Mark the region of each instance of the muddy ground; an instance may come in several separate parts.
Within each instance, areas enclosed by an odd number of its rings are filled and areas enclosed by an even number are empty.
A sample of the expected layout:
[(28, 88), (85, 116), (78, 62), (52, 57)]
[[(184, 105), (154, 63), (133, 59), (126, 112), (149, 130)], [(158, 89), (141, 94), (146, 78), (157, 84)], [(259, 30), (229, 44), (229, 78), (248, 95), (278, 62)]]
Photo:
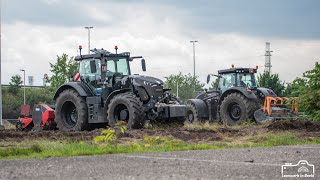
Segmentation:
[[(269, 125), (261, 126), (255, 125), (249, 126), (245, 126), (241, 128), (227, 127), (222, 126), (213, 130), (207, 130), (203, 129), (199, 130), (187, 130), (184, 126), (151, 129), (147, 129), (127, 130), (125, 134), (119, 134), (119, 140), (126, 140), (143, 139), (144, 135), (154, 136), (169, 137), (183, 141), (190, 142), (201, 142), (220, 141), (227, 137), (231, 137), (252, 136), (269, 132), (277, 132), (288, 131), (296, 133), (300, 136), (316, 137), (320, 137), (320, 122), (305, 121), (299, 120), (288, 120), (286, 121), (278, 121)], [(13, 129), (8, 130), (0, 130), (0, 144), (8, 142), (20, 142), (28, 140), (50, 140), (57, 141), (61, 140), (76, 141), (90, 141), (104, 129), (96, 129), (92, 131), (74, 132), (48, 131), (35, 132), (17, 131)]]

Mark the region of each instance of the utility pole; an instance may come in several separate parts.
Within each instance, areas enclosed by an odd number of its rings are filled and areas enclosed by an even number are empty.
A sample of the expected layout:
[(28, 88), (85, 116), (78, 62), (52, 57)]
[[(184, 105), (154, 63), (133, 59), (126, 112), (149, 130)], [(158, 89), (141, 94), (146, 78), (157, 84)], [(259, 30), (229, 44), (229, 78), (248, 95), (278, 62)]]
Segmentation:
[(194, 69), (193, 73), (194, 85), (194, 92), (196, 89), (196, 83), (194, 82), (196, 82), (195, 67), (195, 43), (199, 42), (196, 40), (191, 40), (193, 41), (189, 41), (193, 44), (193, 61)]
[(266, 42), (265, 53), (265, 71), (270, 73), (271, 75), (271, 66), (272, 68), (271, 61), (271, 52), (272, 52), (274, 51), (270, 51), (270, 42)]
[(26, 96), (25, 92), (26, 88), (25, 83), (25, 70), (23, 69), (21, 69), (19, 70), (24, 72), (24, 105), (26, 105)]
[(88, 30), (88, 54), (90, 54), (90, 29), (94, 28), (92, 27), (86, 26), (88, 27), (83, 27)]
[(1, 69), (1, 48), (2, 50), (1, 45), (2, 38), (1, 27), (2, 27), (1, 20), (2, 5), (2, 1), (0, 0), (0, 129), (3, 128), (2, 110), (2, 85), (1, 76), (2, 78)]

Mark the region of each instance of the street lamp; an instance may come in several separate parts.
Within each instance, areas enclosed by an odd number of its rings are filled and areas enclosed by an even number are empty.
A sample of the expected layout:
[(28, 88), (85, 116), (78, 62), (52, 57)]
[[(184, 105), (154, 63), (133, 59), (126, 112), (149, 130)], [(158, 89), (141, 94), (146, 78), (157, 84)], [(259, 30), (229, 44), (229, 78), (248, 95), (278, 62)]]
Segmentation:
[(92, 27), (86, 26), (88, 27), (83, 27), (88, 30), (88, 54), (90, 54), (90, 29), (94, 28)]
[(189, 41), (193, 44), (193, 58), (194, 70), (193, 74), (194, 84), (194, 90), (196, 90), (196, 86), (195, 82), (196, 78), (195, 73), (195, 43), (199, 42), (196, 40), (191, 40), (193, 41)]
[(24, 72), (24, 105), (26, 104), (26, 100), (25, 87), (26, 89), (25, 84), (25, 70), (23, 69), (21, 69), (19, 70)]

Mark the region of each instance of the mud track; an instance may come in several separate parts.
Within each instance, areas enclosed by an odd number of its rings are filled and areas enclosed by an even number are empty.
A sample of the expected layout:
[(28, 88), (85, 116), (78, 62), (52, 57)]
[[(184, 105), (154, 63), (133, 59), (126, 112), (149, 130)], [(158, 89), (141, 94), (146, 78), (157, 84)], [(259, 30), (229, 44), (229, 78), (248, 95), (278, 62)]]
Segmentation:
[[(215, 130), (188, 130), (183, 127), (167, 128), (154, 130), (150, 129), (145, 129), (127, 130), (125, 134), (119, 134), (119, 139), (127, 140), (134, 139), (143, 139), (146, 134), (150, 136), (154, 136), (169, 137), (183, 141), (190, 142), (197, 142), (220, 141), (225, 137), (238, 137), (251, 135), (252, 136), (269, 132), (277, 132), (286, 131), (295, 132), (299, 134), (299, 136), (315, 136), (320, 137), (320, 122), (304, 121), (298, 121), (290, 120), (288, 121), (278, 121), (273, 123), (268, 126), (256, 126), (240, 128), (234, 128), (222, 127)], [(57, 141), (61, 140), (74, 141), (91, 141), (96, 136), (100, 134), (103, 129), (96, 129), (92, 131), (73, 132), (51, 131), (31, 132), (33, 131), (25, 132), (27, 131), (5, 130), (0, 131), (0, 142), (20, 142), (28, 140), (50, 140)]]

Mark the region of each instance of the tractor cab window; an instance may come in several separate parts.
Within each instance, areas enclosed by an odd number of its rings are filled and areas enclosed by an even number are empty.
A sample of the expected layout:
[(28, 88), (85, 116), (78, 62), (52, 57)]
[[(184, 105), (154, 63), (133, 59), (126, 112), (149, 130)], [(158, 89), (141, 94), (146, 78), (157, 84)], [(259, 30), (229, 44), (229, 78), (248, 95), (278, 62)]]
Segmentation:
[(234, 73), (231, 73), (227, 74), (220, 74), (219, 82), (219, 86), (220, 90), (224, 91), (229, 88), (235, 86), (235, 75)]
[(122, 75), (129, 75), (129, 66), (128, 62), (126, 58), (112, 58), (107, 60), (107, 78), (109, 75), (109, 77), (113, 75), (115, 72), (120, 73)]
[(81, 80), (89, 83), (95, 87), (96, 87), (96, 82), (97, 80), (101, 80), (101, 64), (100, 59), (86, 59), (88, 60), (84, 60), (80, 61), (80, 63), (79, 72), (81, 76)]
[(255, 75), (250, 73), (246, 73), (244, 74), (238, 74), (238, 85), (240, 86), (244, 86), (250, 88), (257, 87), (256, 81), (255, 79)]

